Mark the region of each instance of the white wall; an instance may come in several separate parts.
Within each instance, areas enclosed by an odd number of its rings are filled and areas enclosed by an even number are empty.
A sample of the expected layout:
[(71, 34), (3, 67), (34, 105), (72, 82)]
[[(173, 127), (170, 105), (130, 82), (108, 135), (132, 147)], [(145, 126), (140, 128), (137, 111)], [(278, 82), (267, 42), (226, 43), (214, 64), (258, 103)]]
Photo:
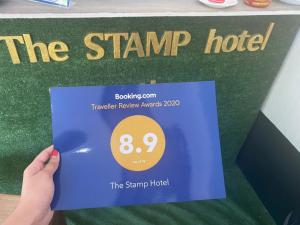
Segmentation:
[(262, 107), (263, 112), (276, 126), (289, 140), (298, 150), (300, 153), (300, 28), (298, 33), (284, 62), (275, 81), (274, 82), (270, 91)]

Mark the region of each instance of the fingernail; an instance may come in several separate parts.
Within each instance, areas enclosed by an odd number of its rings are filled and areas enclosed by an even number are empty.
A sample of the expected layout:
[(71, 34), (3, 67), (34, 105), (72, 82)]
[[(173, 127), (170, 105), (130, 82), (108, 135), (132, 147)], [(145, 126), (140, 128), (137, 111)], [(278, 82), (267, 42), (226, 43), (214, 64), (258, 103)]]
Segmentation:
[(56, 156), (54, 157), (58, 156), (59, 152), (58, 151), (54, 149), (52, 152), (52, 156)]

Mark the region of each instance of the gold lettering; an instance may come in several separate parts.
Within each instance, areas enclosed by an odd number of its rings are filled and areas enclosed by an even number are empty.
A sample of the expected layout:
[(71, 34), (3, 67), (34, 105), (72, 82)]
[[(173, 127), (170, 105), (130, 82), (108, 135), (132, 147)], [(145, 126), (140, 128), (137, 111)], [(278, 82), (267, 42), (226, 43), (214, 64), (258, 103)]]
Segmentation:
[[(229, 52), (234, 51), (237, 47), (239, 40), (237, 36), (235, 35), (229, 35), (225, 37), (223, 42), (222, 45), (222, 51), (225, 52)], [(230, 47), (228, 47), (228, 43), (229, 43), (232, 38), (232, 41), (230, 42), (232, 42)]]
[(165, 46), (164, 51), (164, 56), (169, 56), (171, 52), (172, 39), (173, 33), (172, 31), (165, 31), (159, 43), (158, 38), (156, 32), (147, 32), (146, 49), (146, 56), (150, 56), (151, 49), (151, 45), (153, 46), (153, 50), (154, 54), (159, 54), (163, 47), (164, 46)]
[[(189, 32), (185, 31), (175, 31), (173, 37), (171, 53), (172, 56), (177, 56), (178, 52), (178, 47), (185, 46), (190, 42), (191, 38), (191, 36)], [(181, 37), (182, 35), (182, 39), (180, 42)]]
[(123, 55), (123, 58), (127, 58), (130, 51), (136, 51), (139, 58), (140, 57), (144, 57), (145, 55), (141, 40), (140, 36), (138, 32), (133, 32), (130, 36), (130, 37), (127, 44), (126, 48)]
[(69, 57), (68, 54), (61, 54), (61, 56), (60, 56), (56, 53), (64, 53), (69, 51), (68, 47), (64, 42), (58, 41), (56, 42), (51, 42), (48, 47), (49, 54), (52, 60), (53, 59), (55, 61), (61, 62), (65, 61), (70, 58)]
[(121, 37), (122, 37), (126, 40), (128, 40), (128, 33), (106, 33), (105, 36), (105, 40), (110, 40), (108, 39), (112, 37), (113, 41), (113, 46), (114, 58), (120, 58), (121, 56)]
[(37, 42), (34, 44), (33, 45), (32, 40), (30, 34), (23, 34), (23, 36), (25, 43), (27, 51), (29, 57), (29, 61), (32, 63), (36, 63), (37, 62), (37, 58), (35, 50), (37, 48), (41, 49), (40, 50), (43, 62), (50, 62), (50, 58), (48, 52), (47, 46), (46, 44), (41, 42)]
[(206, 54), (210, 54), (211, 52), (212, 47), (215, 41), (216, 41), (215, 50), (214, 48), (214, 53), (220, 53), (222, 45), (223, 39), (223, 37), (221, 36), (215, 36), (216, 32), (216, 29), (210, 29), (209, 35), (207, 41), (204, 53)]
[(271, 23), (270, 24), (268, 28), (263, 42), (261, 48), (261, 50), (264, 50), (268, 42), (270, 36), (274, 27), (275, 23), (273, 22)]
[(8, 49), (11, 59), (14, 65), (15, 64), (20, 64), (20, 60), (16, 46), (14, 40), (18, 41), (19, 43), (24, 44), (24, 41), (22, 36), (0, 36), (0, 41), (4, 40)]
[[(247, 46), (248, 51), (255, 51), (259, 50), (260, 47), (261, 46), (256, 44), (262, 44), (263, 42), (263, 36), (259, 34), (257, 34), (253, 36), (249, 39)], [(254, 46), (255, 45), (257, 46)]]
[(105, 53), (104, 49), (99, 45), (93, 42), (92, 39), (95, 37), (100, 38), (98, 39), (103, 40), (103, 33), (90, 33), (86, 35), (84, 39), (85, 46), (94, 51), (95, 52), (94, 54), (90, 53), (87, 53), (86, 56), (88, 60), (97, 60), (103, 58), (103, 57)]
[(246, 47), (245, 49), (244, 45), (246, 38), (252, 37), (248, 34), (248, 31), (246, 30), (244, 30), (239, 36), (240, 39), (239, 40), (237, 48), (237, 51), (241, 52), (246, 50)]

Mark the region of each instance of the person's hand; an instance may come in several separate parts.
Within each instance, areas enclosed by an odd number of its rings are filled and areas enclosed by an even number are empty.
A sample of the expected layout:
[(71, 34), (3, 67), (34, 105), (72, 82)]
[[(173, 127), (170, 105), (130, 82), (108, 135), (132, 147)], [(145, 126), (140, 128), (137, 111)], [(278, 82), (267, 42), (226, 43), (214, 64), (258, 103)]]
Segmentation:
[(40, 223), (38, 224), (48, 224), (52, 217), (53, 213), (50, 208), (50, 205), (53, 198), (54, 193), (54, 189), (53, 176), (58, 167), (59, 163), (59, 156), (58, 151), (53, 149), (52, 145), (41, 152), (34, 160), (25, 170), (23, 176), (23, 180), (21, 198), (19, 206), (25, 208), (30, 211), (35, 212), (35, 217)]
[(52, 145), (41, 152), (25, 170), (23, 176), (23, 180), (21, 197), (20, 202), (17, 208), (11, 216), (7, 220), (4, 225), (48, 225), (53, 215), (53, 211), (51, 210), (50, 206), (54, 193), (54, 189), (53, 176), (58, 167), (60, 158), (58, 151), (54, 149)]

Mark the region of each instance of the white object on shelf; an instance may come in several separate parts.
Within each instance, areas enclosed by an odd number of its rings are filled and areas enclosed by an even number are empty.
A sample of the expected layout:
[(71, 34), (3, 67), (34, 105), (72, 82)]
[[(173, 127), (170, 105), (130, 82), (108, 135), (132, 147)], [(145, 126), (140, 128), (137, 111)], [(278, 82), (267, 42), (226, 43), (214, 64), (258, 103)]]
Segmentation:
[(56, 6), (65, 7), (69, 7), (70, 3), (71, 0), (32, 0), (30, 1), (46, 4)]
[(207, 6), (214, 8), (225, 8), (232, 7), (238, 4), (238, 1), (236, 0), (224, 0), (224, 2), (216, 2), (209, 0), (199, 0), (199, 2), (200, 2)]
[(289, 4), (296, 5), (300, 5), (300, 0), (280, 0), (283, 2)]

